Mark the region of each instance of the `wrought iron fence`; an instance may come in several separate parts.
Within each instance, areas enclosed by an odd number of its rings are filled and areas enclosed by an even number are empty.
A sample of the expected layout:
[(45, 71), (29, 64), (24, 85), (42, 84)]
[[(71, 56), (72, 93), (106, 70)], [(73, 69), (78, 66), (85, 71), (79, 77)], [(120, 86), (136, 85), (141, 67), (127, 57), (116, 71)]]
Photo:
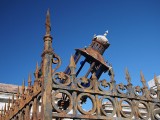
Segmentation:
[[(94, 36), (92, 43), (88, 48), (82, 49), (77, 49), (75, 55), (71, 56), (70, 63), (65, 72), (56, 72), (61, 64), (61, 60), (59, 56), (55, 54), (52, 48), (52, 38), (50, 34), (51, 27), (50, 24), (50, 16), (48, 10), (46, 21), (46, 34), (44, 37), (44, 49), (42, 55), (42, 59), (40, 68), (37, 63), (36, 69), (34, 74), (35, 78), (33, 86), (32, 84), (31, 76), (29, 76), (28, 81), (28, 85), (27, 89), (23, 81), (21, 93), (19, 91), (19, 87), (16, 96), (15, 100), (13, 94), (12, 100), (9, 99), (8, 103), (6, 103), (4, 108), (2, 108), (0, 116), (0, 120), (57, 120), (68, 119), (79, 120), (77, 119), (86, 120), (90, 119), (105, 120), (147, 120), (160, 120), (160, 86), (155, 75), (154, 77), (155, 83), (157, 87), (157, 90), (153, 89), (148, 89), (144, 76), (141, 71), (140, 77), (141, 76), (142, 87), (138, 86), (133, 86), (131, 82), (131, 78), (127, 69), (125, 73), (126, 75), (127, 84), (125, 85), (122, 83), (118, 84), (114, 78), (114, 73), (112, 67), (107, 65), (103, 58), (102, 54), (109, 46), (108, 39), (105, 37), (108, 32), (103, 36)], [(85, 76), (77, 77), (83, 66), (87, 61), (91, 65)], [(82, 55), (86, 58), (83, 62), (78, 70), (76, 69), (76, 65), (81, 55)], [(109, 79), (100, 79), (100, 77), (103, 72), (108, 72)], [(57, 67), (52, 68), (54, 63)]]

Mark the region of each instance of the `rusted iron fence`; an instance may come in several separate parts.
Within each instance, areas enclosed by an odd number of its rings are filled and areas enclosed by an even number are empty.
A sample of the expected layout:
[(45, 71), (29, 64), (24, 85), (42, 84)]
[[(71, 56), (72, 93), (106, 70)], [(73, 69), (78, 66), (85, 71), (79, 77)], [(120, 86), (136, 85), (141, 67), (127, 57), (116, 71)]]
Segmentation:
[[(106, 37), (107, 32), (103, 35), (95, 35), (90, 46), (86, 48), (82, 49), (76, 49), (75, 55), (71, 56), (69, 65), (64, 72), (56, 72), (61, 64), (61, 60), (59, 56), (55, 54), (52, 48), (52, 38), (50, 34), (51, 29), (50, 22), (50, 16), (48, 10), (46, 21), (46, 34), (44, 37), (44, 49), (42, 55), (42, 59), (40, 68), (37, 63), (36, 69), (34, 74), (35, 78), (33, 86), (32, 83), (31, 76), (29, 75), (28, 81), (28, 85), (27, 89), (23, 81), (21, 93), (20, 93), (19, 87), (16, 96), (16, 98), (12, 97), (1, 111), (0, 120), (53, 120), (70, 119), (74, 120), (78, 119), (87, 120), (89, 119), (106, 120), (160, 120), (160, 86), (155, 75), (154, 77), (155, 83), (157, 87), (157, 90), (153, 89), (148, 89), (144, 76), (141, 71), (140, 78), (141, 76), (142, 87), (138, 86), (133, 86), (131, 82), (131, 78), (127, 69), (125, 72), (127, 83), (125, 86), (123, 83), (117, 84), (114, 75), (113, 68), (105, 62), (102, 55), (107, 48), (109, 47), (109, 43)], [(78, 76), (83, 67), (86, 62), (89, 63), (89, 68), (87, 72), (82, 76)], [(76, 67), (78, 62), (82, 55), (85, 59), (81, 64), (78, 70)], [(101, 79), (101, 73), (108, 72), (108, 79)]]

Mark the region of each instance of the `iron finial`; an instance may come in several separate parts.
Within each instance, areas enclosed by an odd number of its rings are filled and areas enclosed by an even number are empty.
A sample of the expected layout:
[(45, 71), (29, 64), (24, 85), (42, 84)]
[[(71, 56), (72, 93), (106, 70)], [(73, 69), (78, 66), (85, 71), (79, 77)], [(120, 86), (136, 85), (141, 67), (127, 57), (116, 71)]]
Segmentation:
[(148, 87), (146, 85), (146, 81), (142, 72), (141, 70), (140, 74), (141, 78), (141, 81), (144, 87)]
[(92, 79), (97, 79), (96, 74), (94, 73), (92, 73)]
[(45, 22), (46, 28), (46, 35), (50, 35), (51, 28), (50, 17), (50, 12), (48, 8), (46, 18), (46, 24)]
[(157, 78), (155, 74), (154, 76), (154, 80), (155, 84), (157, 87), (157, 91), (160, 91), (160, 86)]
[(115, 76), (113, 68), (111, 64), (109, 64), (109, 72), (111, 80), (111, 82), (112, 82), (116, 81), (114, 79)]
[(39, 69), (38, 62), (36, 64), (36, 71), (37, 73)]
[(17, 89), (17, 93), (16, 96), (18, 100), (20, 94), (19, 91), (19, 85)]
[(128, 84), (131, 84), (131, 79), (128, 69), (126, 67), (125, 71), (125, 75), (126, 75), (125, 79), (127, 80)]
[(155, 74), (154, 76), (154, 80), (156, 87), (158, 84), (158, 80)]
[(68, 66), (76, 68), (76, 66), (73, 56), (71, 54), (70, 61), (70, 65)]
[(31, 74), (29, 74), (28, 77), (28, 86), (30, 87), (32, 82), (31, 78)]
[(22, 92), (24, 95), (25, 89), (25, 80), (23, 80), (22, 87)]
[(39, 70), (38, 61), (36, 64), (36, 69), (34, 75), (36, 79), (38, 78), (38, 74)]

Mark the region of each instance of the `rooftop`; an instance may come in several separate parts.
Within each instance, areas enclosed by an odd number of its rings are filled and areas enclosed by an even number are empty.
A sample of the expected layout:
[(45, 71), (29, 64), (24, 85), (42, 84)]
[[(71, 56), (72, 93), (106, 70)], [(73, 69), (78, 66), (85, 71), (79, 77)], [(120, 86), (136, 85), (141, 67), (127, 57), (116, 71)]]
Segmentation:
[(17, 85), (9, 84), (0, 83), (0, 92), (9, 93), (17, 93), (18, 86)]

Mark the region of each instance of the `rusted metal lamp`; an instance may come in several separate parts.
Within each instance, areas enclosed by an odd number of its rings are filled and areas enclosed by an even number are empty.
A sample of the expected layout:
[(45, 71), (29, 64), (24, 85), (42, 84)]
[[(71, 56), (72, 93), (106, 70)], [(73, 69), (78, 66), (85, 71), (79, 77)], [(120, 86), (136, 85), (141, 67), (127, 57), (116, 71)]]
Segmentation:
[[(90, 64), (90, 68), (89, 69), (85, 75), (86, 79), (90, 73), (92, 73), (96, 72), (96, 77), (99, 78), (103, 72), (105, 72), (109, 70), (109, 67), (102, 56), (105, 51), (109, 46), (110, 45), (108, 39), (106, 37), (108, 33), (108, 31), (106, 31), (104, 35), (94, 35), (94, 37), (93, 37), (91, 45), (90, 45), (87, 47), (80, 49), (76, 49), (75, 48), (76, 52), (74, 55), (74, 60), (76, 64), (77, 64), (81, 56), (85, 57), (85, 60), (81, 62), (81, 66), (79, 68), (76, 73), (76, 76), (78, 76), (78, 75), (82, 69), (86, 62)], [(65, 73), (70, 74), (70, 69), (68, 66), (67, 69), (66, 68)]]

